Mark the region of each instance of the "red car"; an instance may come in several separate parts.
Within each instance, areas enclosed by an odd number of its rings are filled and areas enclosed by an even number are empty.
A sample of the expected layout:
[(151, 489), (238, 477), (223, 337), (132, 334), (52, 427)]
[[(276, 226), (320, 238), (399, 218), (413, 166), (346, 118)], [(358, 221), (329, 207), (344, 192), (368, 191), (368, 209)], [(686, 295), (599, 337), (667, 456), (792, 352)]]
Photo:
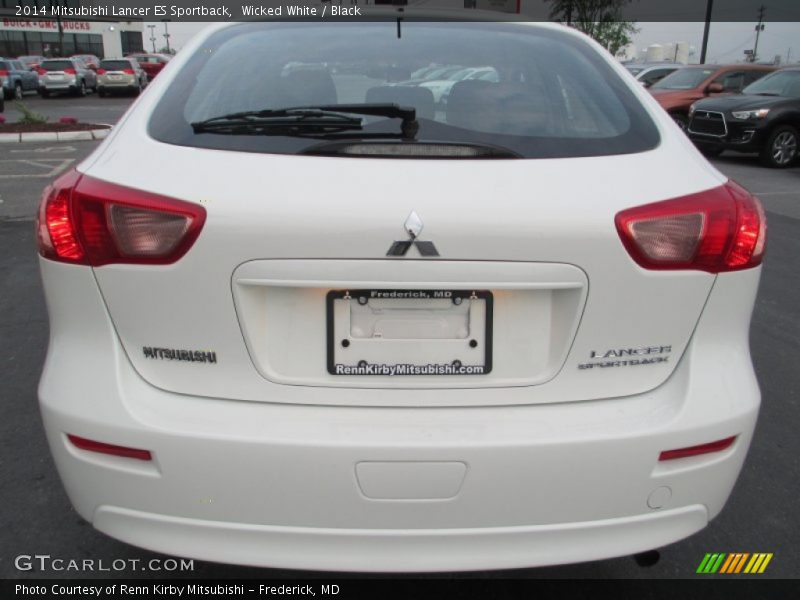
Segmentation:
[(148, 81), (151, 81), (164, 67), (171, 59), (170, 55), (160, 54), (143, 54), (132, 54), (127, 57), (129, 58), (133, 58), (139, 63), (147, 75)]

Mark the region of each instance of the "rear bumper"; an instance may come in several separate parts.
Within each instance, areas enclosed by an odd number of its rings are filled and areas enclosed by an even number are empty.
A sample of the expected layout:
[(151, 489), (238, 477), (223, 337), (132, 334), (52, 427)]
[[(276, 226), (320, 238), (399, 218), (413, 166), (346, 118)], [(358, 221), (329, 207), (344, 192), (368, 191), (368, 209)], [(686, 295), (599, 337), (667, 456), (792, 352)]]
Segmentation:
[[(76, 511), (107, 534), (145, 548), (200, 559), (262, 566), (361, 571), (426, 571), (507, 568), (576, 562), (629, 554), (665, 545), (697, 532), (722, 509), (741, 469), (756, 421), (760, 397), (748, 353), (746, 328), (730, 340), (712, 334), (724, 325), (747, 323), (759, 270), (720, 276), (689, 348), (669, 380), (653, 392), (624, 398), (531, 406), (380, 408), (281, 404), (283, 386), (275, 385), (275, 403), (240, 402), (173, 394), (150, 386), (133, 370), (116, 337), (89, 269), (43, 262), (47, 297), (53, 299), (55, 288), (74, 301), (51, 306), (51, 342), (39, 392), (42, 415), (55, 462)], [(68, 433), (104, 442), (151, 450), (154, 461), (146, 462), (77, 450), (65, 437)], [(737, 443), (720, 453), (659, 463), (659, 452), (734, 436)], [(390, 391), (364, 389), (352, 394), (382, 394)], [(441, 390), (412, 390), (421, 397)], [(485, 394), (504, 395), (503, 389), (488, 389)], [(326, 389), (306, 388), (310, 397)], [(69, 330), (80, 325), (80, 338)]]
[(533, 566), (593, 560), (647, 550), (687, 537), (705, 526), (708, 519), (706, 507), (697, 505), (632, 517), (586, 522), (548, 525), (468, 529), (333, 529), (267, 526), (178, 518), (105, 506), (97, 508), (94, 524), (99, 530), (134, 545), (154, 548), (167, 553), (217, 561), (224, 555), (225, 562), (294, 568), (300, 565), (324, 570), (371, 571), (428, 571), (477, 570), (518, 566)]

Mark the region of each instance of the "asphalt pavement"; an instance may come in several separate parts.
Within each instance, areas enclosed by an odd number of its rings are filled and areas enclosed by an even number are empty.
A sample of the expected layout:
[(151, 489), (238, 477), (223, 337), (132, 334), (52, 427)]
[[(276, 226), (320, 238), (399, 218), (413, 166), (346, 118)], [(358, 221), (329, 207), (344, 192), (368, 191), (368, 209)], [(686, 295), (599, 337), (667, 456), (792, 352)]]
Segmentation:
[[(81, 560), (148, 559), (160, 556), (114, 540), (94, 530), (72, 511), (55, 471), (43, 434), (36, 398), (36, 388), (46, 349), (48, 333), (47, 317), (38, 272), (32, 221), (42, 189), (50, 179), (76, 164), (97, 145), (97, 141), (60, 144), (0, 144), (0, 363), (2, 367), (0, 442), (0, 578), (55, 577), (162, 577), (166, 576), (283, 578), (288, 577), (322, 577), (326, 574), (248, 568), (195, 561), (193, 571), (182, 574), (129, 570), (107, 572), (21, 571), (13, 565), (16, 555), (41, 554)], [(754, 440), (742, 473), (724, 512), (704, 530), (688, 539), (661, 549), (661, 560), (654, 567), (640, 568), (630, 557), (557, 567), (459, 575), (469, 577), (572, 578), (691, 578), (706, 552), (774, 552), (774, 557), (763, 577), (797, 577), (800, 573), (800, 520), (796, 514), (800, 493), (800, 436), (796, 435), (800, 414), (800, 284), (800, 165), (783, 172), (762, 168), (754, 157), (722, 156), (713, 164), (762, 198), (767, 211), (769, 232), (767, 255), (751, 331), (752, 353), (764, 400)], [(54, 104), (41, 110), (77, 113), (84, 105), (108, 111), (104, 121), (111, 122), (120, 116), (131, 99), (86, 99), (35, 101)]]

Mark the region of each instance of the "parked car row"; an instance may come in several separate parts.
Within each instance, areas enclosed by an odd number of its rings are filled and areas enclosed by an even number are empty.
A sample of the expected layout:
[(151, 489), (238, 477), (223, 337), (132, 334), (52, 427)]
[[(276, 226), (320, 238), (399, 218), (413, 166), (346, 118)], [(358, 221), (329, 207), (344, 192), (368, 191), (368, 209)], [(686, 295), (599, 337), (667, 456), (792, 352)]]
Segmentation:
[[(82, 54), (64, 58), (47, 58), (37, 55), (21, 56), (15, 59), (7, 59), (0, 57), (0, 86), (3, 98), (21, 100), (27, 92), (38, 93), (45, 98), (57, 93), (68, 93), (81, 96), (94, 91), (103, 97), (114, 91), (126, 91), (138, 94), (160, 72), (170, 59), (168, 55), (152, 54), (135, 54), (119, 59), (101, 59), (94, 55)], [(0, 100), (0, 111), (3, 104)]]
[(734, 64), (730, 65), (697, 65), (681, 67), (651, 86), (650, 91), (661, 105), (704, 153), (713, 157), (726, 150), (758, 154), (765, 165), (777, 168), (789, 167), (797, 158), (800, 132), (800, 67), (791, 67), (778, 70), (776, 66), (755, 64)]

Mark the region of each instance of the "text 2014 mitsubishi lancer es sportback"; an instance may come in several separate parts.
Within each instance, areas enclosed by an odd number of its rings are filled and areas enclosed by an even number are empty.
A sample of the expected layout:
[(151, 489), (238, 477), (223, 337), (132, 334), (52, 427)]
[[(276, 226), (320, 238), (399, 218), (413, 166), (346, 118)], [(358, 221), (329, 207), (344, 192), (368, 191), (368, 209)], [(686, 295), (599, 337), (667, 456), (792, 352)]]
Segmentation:
[[(761, 400), (748, 349), (748, 332), (765, 241), (765, 219), (758, 200), (710, 166), (661, 108), (599, 45), (563, 26), (500, 22), (421, 21), (408, 10), (402, 22), (258, 22), (211, 26), (170, 63), (91, 156), (45, 190), (36, 226), (52, 334), (38, 395), (48, 440), (66, 490), (78, 513), (102, 532), (141, 547), (187, 557), (250, 565), (360, 571), (470, 570), (566, 563), (632, 554), (660, 547), (698, 532), (722, 510), (745, 459)], [(411, 74), (429, 67), (491, 69), (497, 76), (456, 82), (442, 105)]]

